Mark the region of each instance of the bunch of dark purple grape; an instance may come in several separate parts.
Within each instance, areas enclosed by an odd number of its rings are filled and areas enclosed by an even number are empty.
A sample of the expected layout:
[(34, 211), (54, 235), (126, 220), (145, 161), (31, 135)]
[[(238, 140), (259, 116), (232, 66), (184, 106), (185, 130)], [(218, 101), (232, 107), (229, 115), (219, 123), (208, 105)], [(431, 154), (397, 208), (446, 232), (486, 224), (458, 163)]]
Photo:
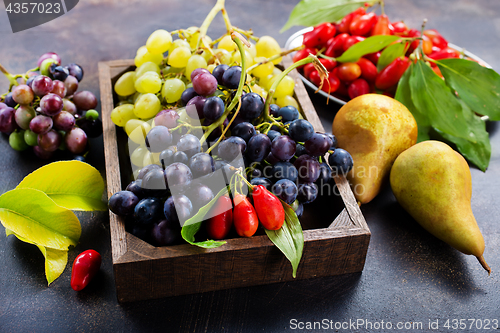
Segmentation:
[[(204, 69), (194, 70), (191, 77), (193, 86), (185, 90), (181, 98), (187, 116), (203, 125), (203, 131), (198, 131), (199, 127), (180, 121), (180, 115), (174, 110), (162, 110), (154, 117), (154, 127), (146, 134), (144, 145), (152, 155), (158, 154), (158, 161), (145, 164), (125, 190), (116, 193), (109, 199), (109, 207), (112, 212), (125, 218), (127, 231), (158, 246), (174, 244), (180, 240), (181, 225), (201, 208), (212, 200), (215, 194), (229, 183), (232, 176), (238, 169), (244, 170), (252, 185), (264, 185), (278, 197), (291, 206), (300, 218), (304, 205), (314, 201), (322, 191), (322, 186), (329, 185), (332, 174), (347, 173), (352, 167), (353, 162), (349, 153), (336, 147), (336, 139), (334, 135), (315, 132), (311, 123), (301, 118), (298, 110), (292, 106), (280, 107), (273, 103), (265, 113), (265, 99), (253, 92), (247, 92), (242, 95), (235, 110), (228, 110), (242, 73), (239, 66), (218, 65), (211, 73)], [(142, 147), (128, 147), (131, 152)], [(206, 137), (210, 147), (204, 147)]]
[(4, 133), (9, 135), (9, 144), (14, 150), (22, 151), (31, 147), (37, 157), (48, 160), (57, 150), (67, 150), (79, 159), (88, 151), (88, 137), (99, 137), (102, 133), (102, 124), (99, 118), (99, 114), (95, 109), (98, 102), (96, 97), (89, 91), (76, 92), (84, 73), (82, 67), (74, 63), (61, 67), (61, 58), (55, 53), (51, 52), (44, 54), (39, 58), (36, 69), (21, 75), (16, 75), (16, 81), (17, 85), (11, 84), (9, 91), (0, 97), (0, 132)]

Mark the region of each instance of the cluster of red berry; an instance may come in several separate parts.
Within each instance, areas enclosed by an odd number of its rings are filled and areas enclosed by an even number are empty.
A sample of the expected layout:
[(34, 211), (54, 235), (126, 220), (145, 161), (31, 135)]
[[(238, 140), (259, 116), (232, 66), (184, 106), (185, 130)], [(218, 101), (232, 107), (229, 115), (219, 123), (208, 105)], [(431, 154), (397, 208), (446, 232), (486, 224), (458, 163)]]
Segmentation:
[[(299, 69), (306, 78), (327, 93), (344, 100), (348, 100), (363, 94), (375, 92), (393, 96), (399, 80), (410, 64), (409, 57), (421, 42), (424, 55), (431, 59), (458, 58), (461, 54), (456, 50), (448, 46), (448, 42), (440, 33), (433, 29), (424, 30), (422, 35), (419, 30), (409, 28), (404, 22), (400, 21), (391, 23), (386, 14), (377, 15), (373, 12), (367, 12), (365, 7), (361, 7), (347, 15), (338, 23), (323, 23), (315, 26), (313, 30), (304, 34), (303, 39), (304, 48), (295, 53), (293, 59), (295, 63), (311, 54), (320, 56), (320, 60), (329, 73), (328, 82), (321, 83), (320, 74), (312, 64), (308, 64)], [(377, 64), (380, 57), (381, 51), (365, 55), (356, 62), (341, 63), (334, 60), (355, 44), (375, 35), (393, 35), (416, 39), (405, 42), (405, 53), (383, 68), (377, 68)], [(432, 69), (440, 76), (439, 68), (431, 62)]]

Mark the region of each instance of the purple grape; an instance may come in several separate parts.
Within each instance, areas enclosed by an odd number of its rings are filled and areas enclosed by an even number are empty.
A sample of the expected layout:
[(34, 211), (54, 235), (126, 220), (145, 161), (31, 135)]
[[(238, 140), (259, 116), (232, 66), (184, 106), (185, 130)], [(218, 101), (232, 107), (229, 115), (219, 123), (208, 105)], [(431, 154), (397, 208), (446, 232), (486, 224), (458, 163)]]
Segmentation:
[(248, 122), (241, 122), (241, 123), (237, 125), (231, 130), (231, 135), (240, 137), (245, 140), (246, 143), (250, 142), (249, 141), (256, 133), (255, 127), (250, 123)]
[(239, 66), (232, 66), (225, 70), (222, 76), (222, 85), (229, 89), (237, 89), (239, 85), (240, 80), (242, 73), (242, 68)]
[(40, 75), (36, 76), (32, 83), (32, 88), (34, 93), (38, 96), (43, 96), (49, 93), (53, 90), (54, 85), (53, 84), (53, 80), (48, 77), (43, 75)]
[(246, 150), (247, 146), (245, 141), (241, 138), (236, 136), (232, 136), (227, 139), (219, 143), (218, 148), (218, 156), (225, 161), (230, 162), (238, 158), (242, 158), (242, 154), (244, 154)]
[(167, 219), (173, 223), (184, 223), (192, 215), (193, 211), (193, 206), (190, 200), (187, 196), (183, 195), (173, 195), (165, 201), (164, 208), (164, 214)]
[(17, 127), (17, 124), (15, 120), (15, 109), (11, 107), (6, 107), (1, 109), (0, 110), (0, 132), (4, 133), (9, 134), (14, 131)]
[(54, 64), (54, 65), (49, 68), (49, 71), (53, 79), (56, 80), (64, 81), (69, 75), (69, 70), (66, 68), (62, 66), (58, 66)]
[(51, 92), (58, 95), (62, 98), (63, 98), (66, 96), (67, 90), (64, 84), (64, 82), (58, 80), (54, 80), (53, 83), (53, 88)]
[(67, 99), (63, 99), (63, 110), (66, 111), (67, 111), (73, 115), (77, 114), (77, 109), (73, 102)]
[(74, 94), (77, 90), (79, 85), (78, 81), (75, 77), (70, 75), (64, 80), (64, 84), (66, 88), (66, 96), (70, 96)]
[(210, 173), (215, 170), (215, 164), (213, 158), (209, 154), (205, 153), (197, 153), (191, 157), (189, 164), (191, 170), (194, 178), (201, 177)]
[(52, 118), (44, 115), (37, 115), (31, 120), (29, 125), (29, 129), (33, 132), (40, 135), (46, 133), (50, 130), (51, 130), (53, 126), (53, 122)]
[(263, 185), (267, 190), (271, 191), (273, 183), (267, 178), (263, 177), (256, 177), (258, 178), (254, 178), (250, 181), (251, 185), (257, 186), (258, 185)]
[(277, 158), (282, 161), (287, 161), (291, 159), (294, 155), (296, 151), (296, 143), (288, 135), (282, 135), (277, 137), (272, 141), (271, 148), (271, 153)]
[(69, 75), (74, 77), (80, 82), (83, 78), (84, 73), (83, 69), (80, 65), (73, 63), (66, 66), (67, 70), (68, 68)]
[(0, 102), (0, 110), (1, 110), (8, 107), (7, 104), (6, 104), (2, 102)]
[(280, 162), (280, 159), (279, 159), (272, 154), (272, 152), (269, 152), (269, 153), (265, 159), (265, 161), (272, 165), (274, 165), (279, 162)]
[(220, 97), (216, 96), (212, 96), (212, 97), (207, 98), (204, 104), (203, 109), (204, 118), (214, 121), (221, 117), (223, 115), (225, 108), (224, 102), (223, 101)]
[(65, 141), (67, 149), (74, 154), (80, 154), (85, 151), (85, 150), (87, 146), (87, 136), (85, 132), (80, 128), (75, 127), (65, 134)]
[(272, 116), (277, 118), (279, 116), (278, 113), (280, 109), (280, 107), (276, 104), (271, 104), (269, 105), (270, 113)]
[(292, 163), (288, 162), (284, 162), (280, 161), (273, 165), (271, 172), (274, 181), (277, 181), (283, 179), (287, 179), (293, 182), (297, 182), (298, 176), (298, 171), (294, 165)]
[(108, 202), (108, 206), (111, 211), (117, 215), (122, 216), (128, 216), (133, 214), (135, 207), (139, 201), (139, 198), (131, 191), (126, 190), (124, 191), (120, 191), (113, 194), (110, 198)]
[(32, 89), (28, 86), (24, 84), (23, 84), (16, 86), (12, 91), (12, 97), (15, 102), (19, 104), (23, 104), (25, 105), (29, 104), (33, 101), (34, 97), (34, 94)]
[(146, 136), (145, 141), (146, 145), (151, 152), (159, 153), (164, 150), (171, 145), (172, 141), (172, 135), (167, 127), (159, 125), (152, 128)]
[[(187, 102), (186, 107), (186, 111), (189, 117), (195, 119), (202, 119), (204, 118), (204, 114), (203, 112), (206, 99), (205, 97), (201, 96), (195, 96)], [(195, 108), (189, 106), (195, 105)]]
[(56, 53), (52, 52), (49, 52), (45, 53), (41, 56), (40, 57), (37, 62), (37, 66), (40, 67), (43, 61), (47, 59), (54, 59), (59, 65), (61, 64), (61, 60), (59, 56)]
[(62, 98), (58, 95), (52, 93), (48, 93), (50, 94), (44, 95), (40, 101), (41, 114), (42, 113), (48, 116), (54, 116), (61, 112), (63, 108), (63, 102)]
[(60, 133), (52, 129), (46, 133), (38, 135), (38, 144), (43, 151), (51, 152), (55, 151), (60, 145), (62, 141), (62, 138)]
[(206, 73), (204, 72), (197, 75), (192, 79), (193, 88), (199, 95), (206, 96), (213, 94), (217, 89), (217, 81), (215, 77), (210, 73), (207, 71)]
[(96, 108), (96, 107), (98, 103), (97, 99), (94, 94), (89, 91), (81, 91), (73, 95), (73, 102), (79, 110), (87, 111), (88, 110)]
[[(28, 86), (33, 89), (32, 84), (34, 80), (38, 75), (32, 75), (27, 78), (29, 79), (27, 79), (25, 84)], [(34, 72), (29, 72), (32, 73)]]
[(61, 111), (60, 113), (53, 117), (53, 121), (54, 125), (53, 125), (56, 129), (64, 131), (69, 131), (74, 127), (75, 123), (75, 118), (70, 112), (66, 111)]
[(4, 103), (8, 106), (14, 108), (18, 104), (12, 97), (12, 92), (9, 92), (6, 96), (4, 100)]
[(292, 181), (288, 179), (280, 179), (273, 185), (271, 190), (273, 194), (275, 194), (278, 198), (282, 200), (286, 203), (290, 205), (296, 200), (297, 196), (297, 185)]
[(197, 94), (194, 89), (193, 87), (188, 87), (190, 88), (185, 89), (181, 95), (181, 99), (182, 105), (184, 105), (185, 106), (189, 101), (190, 100), (196, 96), (197, 96)]
[(259, 133), (252, 137), (248, 142), (246, 151), (246, 155), (250, 161), (256, 162), (260, 162), (265, 159), (270, 152), (271, 148), (271, 141), (269, 137), (263, 133)]
[(152, 196), (158, 196), (153, 194), (158, 194), (161, 193), (162, 195), (167, 188), (164, 171), (162, 168), (155, 168), (147, 172), (142, 179), (142, 187), (149, 191), (147, 192), (154, 195)]
[(333, 153), (329, 155), (328, 159), (328, 163), (329, 163), (332, 170), (333, 175), (337, 175), (341, 174), (345, 176), (353, 167), (353, 161), (352, 157), (349, 152), (341, 148), (337, 148)]
[(328, 184), (331, 179), (332, 170), (330, 167), (327, 163), (324, 162), (320, 164), (320, 175), (316, 182), (319, 185), (317, 186), (322, 186), (326, 184)]
[(312, 202), (317, 198), (319, 190), (318, 191), (318, 187), (315, 183), (309, 182), (305, 182), (307, 183), (303, 183), (299, 184), (298, 189), (297, 199), (300, 203), (305, 204)]
[(242, 116), (246, 119), (254, 119), (259, 117), (264, 109), (265, 101), (261, 96), (254, 92), (251, 92), (244, 95), (241, 99), (241, 107), (240, 112)]
[(178, 113), (174, 110), (163, 110), (159, 112), (158, 112), (154, 119), (155, 126), (164, 126), (168, 128), (169, 129), (176, 127), (178, 124), (178, 120), (180, 117)]
[(180, 138), (177, 144), (177, 150), (180, 151), (184, 151), (187, 155), (189, 157), (193, 156), (201, 151), (201, 145), (200, 141), (197, 137), (192, 134), (185, 134), (180, 137)]
[(154, 169), (161, 169), (161, 167), (159, 165), (155, 164), (151, 164), (146, 166), (145, 166), (142, 168), (140, 170), (136, 178), (136, 180), (139, 179), (143, 179), (144, 176), (150, 171)]
[(153, 197), (149, 198), (145, 198), (139, 201), (135, 207), (133, 215), (135, 220), (139, 225), (146, 226), (152, 226), (158, 219), (162, 218), (162, 214), (163, 203), (161, 199)]
[(280, 108), (277, 112), (277, 116), (281, 116), (282, 117), (282, 121), (283, 123), (299, 119), (299, 112), (295, 107), (291, 106), (287, 106)]
[(189, 158), (185, 152), (181, 151), (178, 151), (174, 153), (173, 158), (173, 162), (176, 163), (181, 163), (187, 165), (189, 164)]
[(50, 158), (54, 155), (54, 152), (51, 152), (43, 150), (40, 146), (34, 146), (33, 149), (34, 154), (39, 158), (42, 159), (46, 160)]
[(222, 64), (217, 66), (213, 69), (212, 74), (216, 79), (219, 85), (222, 85), (222, 77), (224, 73), (229, 67), (229, 66), (225, 64)]
[(196, 68), (191, 72), (190, 77), (191, 81), (193, 81), (195, 77), (199, 75), (200, 74), (207, 73), (211, 75), (210, 71), (208, 69), (202, 68)]
[(301, 182), (315, 182), (319, 178), (320, 174), (320, 164), (316, 159), (309, 155), (305, 154), (297, 158), (294, 164), (298, 172), (298, 177)]
[(18, 107), (18, 108), (15, 112), (15, 121), (20, 128), (25, 130), (29, 129), (29, 125), (31, 120), (36, 116), (36, 113), (34, 109), (30, 106), (24, 105), (22, 105)]
[(194, 211), (198, 211), (202, 207), (209, 203), (214, 197), (214, 193), (207, 185), (200, 183), (196, 183), (191, 185), (186, 195), (189, 198), (193, 205)]
[(174, 244), (178, 242), (181, 238), (180, 227), (178, 223), (165, 219), (154, 225), (151, 232), (151, 236), (152, 240), (156, 246), (166, 246)]
[(314, 133), (311, 138), (304, 142), (304, 146), (308, 154), (312, 156), (321, 156), (325, 154), (329, 149), (332, 143), (330, 138), (326, 134), (320, 133)]
[(171, 189), (176, 186), (186, 186), (190, 184), (193, 178), (191, 171), (188, 166), (182, 163), (173, 163), (165, 169), (165, 177), (167, 181), (167, 186)]
[(310, 122), (306, 120), (302, 119), (298, 119), (291, 122), (288, 129), (290, 137), (295, 141), (304, 142), (310, 139), (314, 134), (314, 128)]
[(175, 153), (173, 149), (168, 148), (168, 149), (163, 150), (160, 154), (159, 158), (162, 165), (164, 169), (175, 161), (172, 160)]

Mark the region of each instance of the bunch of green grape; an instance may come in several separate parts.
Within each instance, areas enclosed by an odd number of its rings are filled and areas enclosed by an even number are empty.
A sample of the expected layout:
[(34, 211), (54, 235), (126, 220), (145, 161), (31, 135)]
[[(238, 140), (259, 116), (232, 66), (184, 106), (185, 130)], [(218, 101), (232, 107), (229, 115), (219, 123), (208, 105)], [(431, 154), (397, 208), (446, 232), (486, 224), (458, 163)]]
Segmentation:
[[(124, 127), (127, 134), (138, 133), (132, 141), (142, 141), (147, 133), (154, 125), (150, 120), (163, 109), (180, 109), (187, 103), (180, 98), (186, 90), (192, 87), (191, 74), (195, 69), (204, 68), (211, 72), (217, 66), (222, 64), (233, 66), (241, 63), (241, 56), (236, 44), (228, 33), (213, 41), (209, 36), (200, 36), (200, 29), (196, 27), (191, 27), (187, 29), (170, 32), (162, 29), (154, 31), (147, 40), (145, 45), (138, 48), (134, 61), (137, 69), (126, 72), (115, 82), (114, 91), (120, 99), (111, 114), (111, 119), (117, 126)], [(250, 40), (250, 47), (245, 46), (245, 59), (247, 70), (247, 92), (254, 92), (260, 95), (265, 100), (267, 96), (267, 92), (282, 71), (275, 66), (281, 62), (281, 48), (275, 39), (269, 36), (265, 36), (258, 38), (246, 33)], [(293, 96), (295, 83), (291, 77), (286, 76), (278, 85), (274, 93), (272, 102), (280, 106), (299, 106)], [(224, 94), (219, 89), (215, 94)], [(173, 36), (179, 37), (174, 40)]]

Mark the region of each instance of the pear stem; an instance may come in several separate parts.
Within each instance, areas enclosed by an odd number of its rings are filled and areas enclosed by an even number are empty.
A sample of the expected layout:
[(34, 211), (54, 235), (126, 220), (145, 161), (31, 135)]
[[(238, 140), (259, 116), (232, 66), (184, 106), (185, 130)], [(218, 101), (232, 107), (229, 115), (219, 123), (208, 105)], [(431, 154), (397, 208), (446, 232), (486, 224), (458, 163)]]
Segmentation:
[(482, 256), (478, 256), (477, 258), (482, 267), (488, 272), (488, 275), (492, 274), (491, 273), (491, 269), (487, 263), (486, 262), (483, 256), (481, 255)]

